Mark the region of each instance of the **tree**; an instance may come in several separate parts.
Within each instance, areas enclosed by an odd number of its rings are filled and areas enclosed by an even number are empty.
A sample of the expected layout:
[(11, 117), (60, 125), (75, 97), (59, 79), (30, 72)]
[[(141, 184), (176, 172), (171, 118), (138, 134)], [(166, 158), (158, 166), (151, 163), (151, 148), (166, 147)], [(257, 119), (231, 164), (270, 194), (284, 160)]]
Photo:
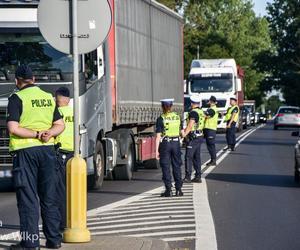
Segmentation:
[(159, 2), (166, 3), (174, 9), (183, 13), (185, 21), (184, 39), (185, 43), (184, 47), (185, 65), (185, 77), (187, 77), (190, 69), (191, 61), (197, 57), (197, 53), (202, 58), (212, 59), (215, 58), (235, 58), (238, 64), (242, 66), (245, 70), (246, 96), (260, 103), (263, 96), (263, 92), (260, 87), (261, 82), (265, 76), (257, 67), (255, 59), (264, 51), (270, 48), (271, 42), (266, 18), (256, 17), (253, 8), (252, 0), (220, 0), (216, 1), (206, 0), (184, 0), (182, 1), (162, 0)]
[(288, 104), (293, 105), (300, 105), (300, 25), (300, 0), (274, 0), (274, 3), (268, 5), (268, 16), (267, 18), (270, 24), (270, 31), (273, 44), (273, 49), (265, 52), (259, 59), (259, 64), (260, 68), (270, 73), (267, 78), (266, 78), (262, 87), (266, 90), (274, 88), (281, 89)]

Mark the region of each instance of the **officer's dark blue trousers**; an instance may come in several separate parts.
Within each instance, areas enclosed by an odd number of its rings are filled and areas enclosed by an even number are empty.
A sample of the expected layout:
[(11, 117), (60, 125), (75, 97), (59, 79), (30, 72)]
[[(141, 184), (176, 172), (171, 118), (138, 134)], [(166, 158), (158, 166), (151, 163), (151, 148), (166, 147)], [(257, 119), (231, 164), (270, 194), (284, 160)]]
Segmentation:
[(192, 171), (192, 167), (194, 167), (195, 171), (195, 177), (200, 177), (201, 175), (201, 145), (203, 141), (203, 137), (199, 137), (197, 138), (192, 140), (188, 142), (186, 147), (185, 164), (185, 172), (186, 178), (191, 178)]
[(216, 160), (216, 148), (215, 144), (216, 132), (215, 130), (208, 129), (204, 129), (204, 136), (206, 140), (207, 149), (208, 149), (212, 162)]
[(172, 165), (173, 175), (173, 176), (175, 183), (175, 188), (179, 190), (182, 186), (182, 182), (181, 167), (182, 163), (181, 154), (180, 144), (179, 141), (169, 141), (163, 140), (160, 144), (159, 148), (160, 158), (160, 165), (162, 170), (163, 180), (166, 188), (169, 189), (172, 187), (172, 178), (170, 172), (170, 164)]
[(61, 150), (58, 154), (59, 169), (58, 176), (57, 196), (60, 201), (59, 204), (59, 209), (61, 217), (60, 230), (62, 230), (67, 227), (66, 226), (66, 166), (69, 159), (73, 157), (73, 153), (71, 152), (61, 152)]
[(61, 243), (61, 235), (59, 231), (60, 215), (58, 205), (57, 195), (58, 166), (54, 146), (40, 146), (17, 151), (14, 157), (13, 176), (16, 190), (17, 202), (20, 220), (21, 245), (24, 247), (39, 247), (39, 211), (41, 208), (41, 215), (43, 222), (43, 231), (48, 242), (55, 244)]
[(236, 141), (236, 123), (234, 122), (232, 122), (231, 127), (226, 129), (226, 135), (227, 145), (233, 148), (235, 147)]

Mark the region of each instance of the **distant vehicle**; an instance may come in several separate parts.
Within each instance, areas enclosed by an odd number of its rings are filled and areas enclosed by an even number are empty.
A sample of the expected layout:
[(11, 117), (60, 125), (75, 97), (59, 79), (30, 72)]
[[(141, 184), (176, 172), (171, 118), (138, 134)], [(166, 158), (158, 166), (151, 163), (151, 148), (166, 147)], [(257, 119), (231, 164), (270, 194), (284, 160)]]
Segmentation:
[(255, 104), (255, 100), (244, 100), (244, 105), (245, 109), (247, 109), (249, 111), (250, 115), (251, 122), (251, 126), (256, 126), (254, 125), (258, 122), (256, 122), (258, 119), (258, 117), (256, 117), (256, 113), (255, 111), (256, 109)]
[[(240, 109), (243, 105), (244, 97), (243, 85), (244, 71), (241, 67), (237, 65), (235, 59), (201, 59), (199, 60), (193, 60), (192, 62), (188, 80), (186, 83), (186, 89), (188, 94), (191, 95), (195, 93), (200, 93), (202, 100), (202, 106), (204, 110), (208, 108), (208, 100), (213, 94), (217, 99), (217, 107), (219, 111), (218, 125), (218, 129), (222, 130), (226, 129), (225, 115), (230, 105), (230, 96), (236, 96)], [(240, 131), (242, 128), (241, 123), (238, 122), (237, 127)], [(241, 120), (241, 116), (240, 114), (239, 120)]]
[[(295, 171), (294, 173), (295, 181), (298, 182), (300, 181), (300, 137), (296, 145), (295, 146)], [(295, 132), (294, 133), (293, 131), (292, 136), (296, 136), (299, 137), (300, 135), (299, 131)]]
[(243, 129), (247, 129), (247, 127), (251, 125), (251, 123), (250, 114), (248, 110), (244, 108), (242, 108), (241, 111), (242, 117), (242, 121)]
[(274, 123), (274, 130), (276, 130), (280, 127), (300, 127), (300, 109), (299, 107), (291, 106), (280, 106), (275, 116)]
[(267, 121), (267, 115), (265, 114), (260, 113), (259, 118), (259, 123), (266, 123)]

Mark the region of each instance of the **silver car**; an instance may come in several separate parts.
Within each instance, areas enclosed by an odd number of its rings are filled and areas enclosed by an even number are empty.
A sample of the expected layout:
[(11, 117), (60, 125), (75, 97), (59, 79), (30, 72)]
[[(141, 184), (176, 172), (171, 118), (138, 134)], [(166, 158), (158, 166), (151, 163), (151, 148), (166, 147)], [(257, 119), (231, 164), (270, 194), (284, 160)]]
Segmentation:
[(280, 127), (300, 127), (300, 109), (299, 107), (289, 106), (281, 106), (278, 110), (275, 116), (274, 123), (274, 130), (276, 130)]

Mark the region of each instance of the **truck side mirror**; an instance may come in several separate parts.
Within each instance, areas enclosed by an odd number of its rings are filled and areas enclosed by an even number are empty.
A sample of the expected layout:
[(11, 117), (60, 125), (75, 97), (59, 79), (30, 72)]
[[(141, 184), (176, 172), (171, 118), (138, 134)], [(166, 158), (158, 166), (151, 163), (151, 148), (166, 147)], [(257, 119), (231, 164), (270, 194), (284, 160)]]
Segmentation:
[(293, 131), (291, 135), (295, 137), (299, 137), (300, 134), (299, 131), (294, 131), (294, 133)]
[(237, 78), (239, 79), (236, 79), (237, 87), (236, 85), (237, 90), (235, 91), (239, 92), (242, 91), (242, 83), (241, 79)]

